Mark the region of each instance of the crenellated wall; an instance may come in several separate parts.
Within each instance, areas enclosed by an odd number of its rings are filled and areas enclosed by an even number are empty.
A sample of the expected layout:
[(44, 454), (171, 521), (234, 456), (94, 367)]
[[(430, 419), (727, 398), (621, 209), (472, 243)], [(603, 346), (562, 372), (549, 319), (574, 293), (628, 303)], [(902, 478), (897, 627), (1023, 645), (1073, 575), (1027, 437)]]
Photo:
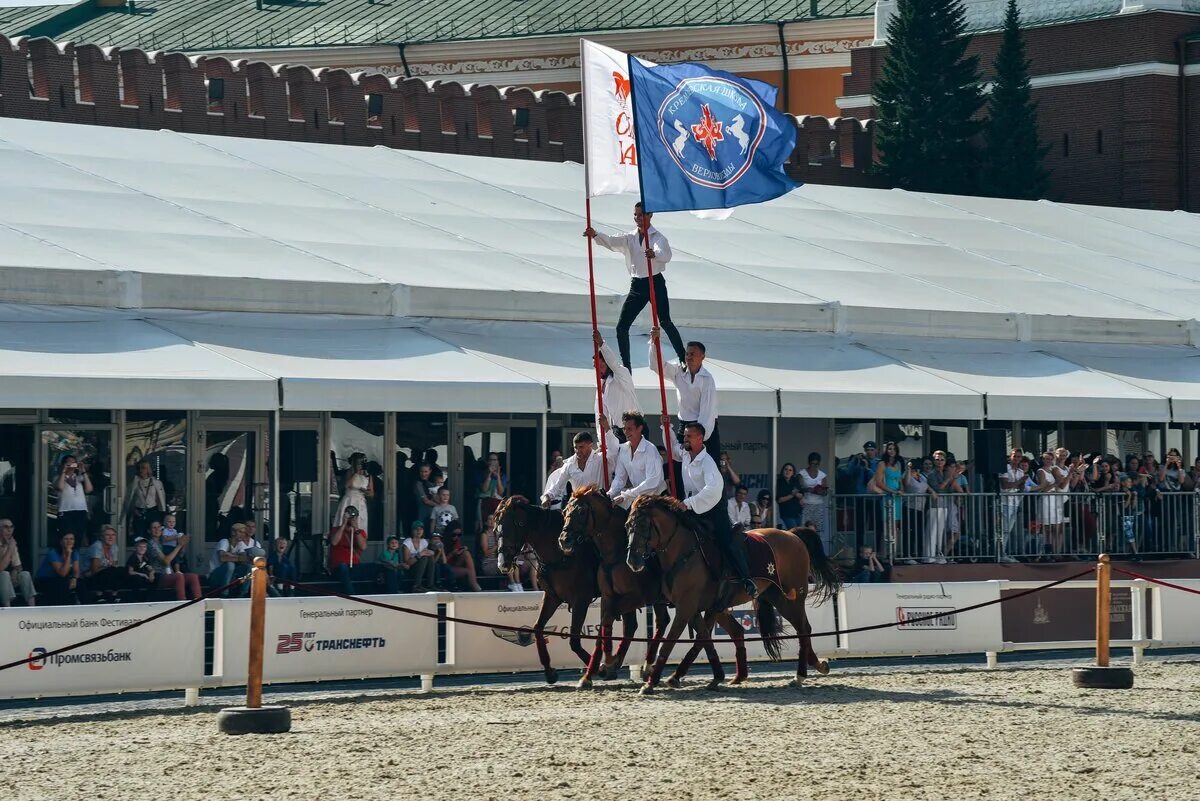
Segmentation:
[[(0, 34), (0, 116), (71, 123), (362, 146), (380, 145), (403, 149), (549, 161), (583, 161), (580, 100), (578, 94), (406, 78), (240, 60), (54, 42), (46, 38), (10, 40)], [(853, 118), (798, 117), (797, 149), (789, 169), (800, 181), (861, 186), (879, 185), (870, 173), (872, 124)]]

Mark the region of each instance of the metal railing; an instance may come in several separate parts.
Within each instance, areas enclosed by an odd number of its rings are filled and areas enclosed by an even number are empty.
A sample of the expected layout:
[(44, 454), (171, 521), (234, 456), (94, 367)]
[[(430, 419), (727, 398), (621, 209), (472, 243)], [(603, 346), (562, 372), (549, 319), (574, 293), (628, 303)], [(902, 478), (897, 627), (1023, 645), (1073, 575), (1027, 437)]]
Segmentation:
[(1154, 492), (1141, 494), (1080, 492), (1074, 493), (1001, 492), (997, 493), (944, 493), (935, 498), (929, 495), (832, 495), (830, 519), (834, 538), (855, 556), (862, 545), (873, 547), (882, 561), (902, 564), (960, 562), (1025, 562), (1092, 558), (1105, 551), (1119, 557), (1195, 557), (1198, 552), (1197, 536), (1200, 532), (1200, 494), (1193, 492)]

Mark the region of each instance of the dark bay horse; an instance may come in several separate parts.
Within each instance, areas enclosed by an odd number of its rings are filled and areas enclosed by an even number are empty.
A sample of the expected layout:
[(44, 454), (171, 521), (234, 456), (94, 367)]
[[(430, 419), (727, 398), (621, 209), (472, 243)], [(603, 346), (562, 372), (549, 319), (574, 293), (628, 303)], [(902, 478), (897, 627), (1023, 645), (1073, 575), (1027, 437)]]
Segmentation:
[[(589, 539), (601, 556), (597, 579), (601, 595), (601, 635), (579, 687), (589, 687), (604, 644), (604, 665), (599, 669), (602, 678), (613, 679), (622, 665), (636, 627), (636, 611), (647, 606), (654, 608), (656, 629), (647, 649), (646, 661), (642, 668), (642, 679), (648, 678), (669, 619), (668, 606), (662, 592), (662, 575), (658, 570), (650, 569), (635, 573), (626, 563), (628, 542), (625, 527), (627, 513), (594, 485), (575, 490), (564, 511), (564, 525), (560, 541), (561, 550), (567, 554), (588, 548)], [(743, 630), (726, 611), (717, 618), (734, 639), (737, 656), (737, 672), (732, 683), (741, 683), (747, 676), (746, 656)], [(721, 664), (713, 643), (697, 641), (672, 678), (672, 682), (678, 683), (700, 650), (704, 649), (711, 663)], [(612, 652), (611, 627), (618, 614), (624, 618), (623, 637), (615, 656)]]
[(558, 511), (545, 509), (520, 496), (511, 496), (503, 501), (496, 511), (497, 523), (498, 567), (502, 572), (511, 567), (517, 554), (527, 545), (532, 548), (540, 563), (538, 582), (544, 593), (543, 605), (534, 628), (535, 642), (547, 682), (554, 685), (559, 673), (551, 664), (544, 631), (547, 621), (564, 602), (571, 609), (570, 647), (586, 666), (590, 654), (581, 646), (580, 637), (589, 605), (600, 595), (595, 576), (599, 559), (593, 552), (567, 557), (561, 551), (557, 541), (563, 525), (563, 514)]
[[(635, 572), (643, 570), (651, 554), (656, 554), (664, 574), (664, 594), (676, 606), (676, 616), (642, 693), (651, 692), (658, 682), (671, 650), (687, 620), (701, 617), (697, 638), (708, 639), (717, 613), (725, 607), (747, 602), (747, 594), (738, 588), (730, 598), (724, 582), (705, 561), (704, 552), (716, 556), (720, 550), (711, 536), (698, 534), (680, 517), (685, 508), (677, 500), (664, 496), (642, 496), (634, 502), (626, 525), (629, 536), (627, 563)], [(760, 529), (774, 554), (780, 588), (773, 582), (755, 579), (760, 591), (758, 606), (759, 627), (768, 654), (774, 660), (780, 659), (781, 613), (792, 625), (800, 638), (800, 657), (793, 685), (800, 686), (810, 664), (823, 673), (829, 668), (813, 654), (805, 604), (811, 574), (817, 599), (827, 599), (841, 586), (841, 577), (811, 526), (789, 532), (776, 529)]]

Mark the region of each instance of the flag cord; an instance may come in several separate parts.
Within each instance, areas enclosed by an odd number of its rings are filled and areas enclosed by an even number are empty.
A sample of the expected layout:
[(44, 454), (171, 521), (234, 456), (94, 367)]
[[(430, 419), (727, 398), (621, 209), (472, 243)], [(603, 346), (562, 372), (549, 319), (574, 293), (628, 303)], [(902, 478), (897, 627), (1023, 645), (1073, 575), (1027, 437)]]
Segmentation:
[[(609, 480), (606, 427), (601, 426), (601, 421), (606, 419), (603, 399), (601, 359), (598, 341), (598, 320), (594, 272), (594, 246), (592, 236), (587, 236), (587, 243), (590, 305), (593, 336), (594, 364), (597, 396), (597, 435), (599, 436), (602, 461), (601, 487), (607, 491)], [(586, 227), (591, 230), (592, 225), (590, 195), (585, 198)]]

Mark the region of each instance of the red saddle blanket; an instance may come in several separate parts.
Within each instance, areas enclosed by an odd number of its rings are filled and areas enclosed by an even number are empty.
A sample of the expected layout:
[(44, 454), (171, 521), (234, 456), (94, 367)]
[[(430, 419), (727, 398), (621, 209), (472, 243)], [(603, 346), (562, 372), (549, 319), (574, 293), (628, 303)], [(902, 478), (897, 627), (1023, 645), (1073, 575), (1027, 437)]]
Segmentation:
[(745, 546), (750, 574), (753, 578), (767, 580), (773, 583), (783, 591), (784, 589), (780, 583), (775, 555), (773, 550), (764, 536), (756, 531), (745, 532)]

